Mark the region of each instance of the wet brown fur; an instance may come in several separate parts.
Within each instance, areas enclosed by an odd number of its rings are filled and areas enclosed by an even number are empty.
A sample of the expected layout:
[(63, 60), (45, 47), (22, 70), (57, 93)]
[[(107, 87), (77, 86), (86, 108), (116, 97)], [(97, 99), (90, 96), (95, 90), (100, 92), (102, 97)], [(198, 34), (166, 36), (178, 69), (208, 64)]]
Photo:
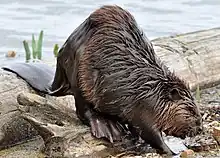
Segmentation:
[[(144, 114), (146, 110), (150, 109), (155, 117), (154, 122), (157, 127), (168, 134), (183, 137), (187, 135), (195, 135), (200, 124), (201, 117), (197, 107), (194, 102), (189, 89), (184, 81), (178, 78), (174, 73), (170, 72), (166, 66), (156, 57), (152, 44), (150, 42), (139, 29), (132, 15), (128, 12), (116, 6), (106, 6), (92, 13), (89, 18), (90, 20), (96, 27), (93, 34), (85, 48), (85, 50), (79, 62), (79, 84), (86, 99), (93, 104), (96, 110), (113, 115), (120, 115), (121, 118), (132, 119), (130, 115), (131, 111), (135, 111), (137, 106), (141, 106), (142, 112)], [(168, 94), (173, 91), (174, 94)], [(145, 119), (147, 120), (147, 115)]]
[[(86, 110), (92, 113), (93, 110), (99, 114), (113, 116), (120, 118), (121, 123), (127, 123), (142, 129), (138, 132), (146, 133), (145, 139), (149, 133), (153, 134), (156, 130), (163, 131), (169, 135), (173, 135), (183, 138), (187, 136), (192, 136), (197, 134), (201, 126), (201, 115), (194, 101), (187, 84), (167, 68), (157, 57), (151, 43), (140, 30), (133, 16), (125, 10), (117, 6), (104, 6), (91, 14), (70, 36), (59, 52), (57, 60), (57, 67), (52, 89), (57, 96), (69, 94), (73, 94), (76, 100), (76, 111), (79, 118), (83, 121), (87, 121), (93, 116), (89, 114), (85, 119)], [(161, 137), (159, 134), (152, 139)], [(149, 140), (154, 144), (155, 140)], [(163, 140), (157, 140), (158, 144)], [(150, 129), (157, 129), (148, 131)]]

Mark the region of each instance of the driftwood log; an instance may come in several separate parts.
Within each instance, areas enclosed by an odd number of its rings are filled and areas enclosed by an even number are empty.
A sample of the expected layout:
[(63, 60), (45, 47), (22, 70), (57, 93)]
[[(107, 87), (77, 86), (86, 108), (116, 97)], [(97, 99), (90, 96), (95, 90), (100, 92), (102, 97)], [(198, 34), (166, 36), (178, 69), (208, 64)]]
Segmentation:
[[(19, 105), (20, 103), (19, 110), (22, 111), (21, 117), (26, 120), (37, 130), (39, 135), (44, 139), (44, 145), (43, 152), (47, 155), (51, 157), (77, 157), (89, 155), (96, 155), (96, 157), (102, 157), (107, 154), (107, 155), (112, 154), (110, 148), (111, 148), (110, 144), (104, 141), (100, 141), (92, 137), (90, 133), (90, 129), (79, 121), (75, 113), (73, 108), (66, 105), (57, 100), (52, 97), (45, 98), (35, 94), (27, 93), (20, 93), (17, 98)], [(108, 150), (105, 149), (109, 146)]]
[(155, 50), (157, 54), (161, 59), (161, 60), (165, 62), (167, 66), (174, 70), (178, 75), (184, 79), (189, 83), (192, 90), (195, 90), (198, 85), (202, 88), (212, 87), (220, 82), (220, 27), (212, 29), (194, 32), (168, 37), (159, 38), (152, 40)]
[[(23, 80), (18, 78), (15, 74), (6, 71), (0, 70), (0, 150), (12, 145), (13, 145), (40, 135), (43, 143), (42, 150), (46, 155), (53, 157), (87, 157), (92, 155), (96, 157), (104, 157), (107, 155), (114, 155), (121, 152), (120, 148), (115, 149), (107, 142), (103, 140), (99, 140), (92, 137), (88, 127), (81, 124), (81, 122), (76, 117), (74, 109), (74, 97), (72, 96), (61, 97), (41, 96), (31, 89)], [(194, 90), (198, 85), (203, 88), (209, 87), (220, 83), (220, 28), (213, 29), (178, 35), (170, 37), (159, 38), (152, 41), (157, 54), (161, 59), (163, 61), (180, 76), (189, 82), (191, 89)]]

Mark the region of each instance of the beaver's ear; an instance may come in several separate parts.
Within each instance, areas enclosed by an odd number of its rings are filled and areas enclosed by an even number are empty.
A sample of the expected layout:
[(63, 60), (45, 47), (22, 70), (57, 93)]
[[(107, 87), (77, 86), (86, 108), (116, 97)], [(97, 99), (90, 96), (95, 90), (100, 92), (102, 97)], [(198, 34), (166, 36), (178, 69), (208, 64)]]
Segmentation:
[(174, 88), (170, 90), (172, 91), (169, 92), (169, 96), (171, 100), (175, 101), (176, 100), (180, 100), (181, 98), (181, 96), (178, 90), (179, 89)]

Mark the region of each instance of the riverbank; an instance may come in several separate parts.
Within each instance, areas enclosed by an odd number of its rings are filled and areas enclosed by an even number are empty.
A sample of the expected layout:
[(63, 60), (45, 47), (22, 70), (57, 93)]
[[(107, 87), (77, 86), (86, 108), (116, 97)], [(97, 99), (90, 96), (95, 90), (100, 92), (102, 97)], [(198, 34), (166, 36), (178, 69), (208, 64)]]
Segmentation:
[[(12, 139), (15, 141), (17, 137), (25, 139), (23, 140), (31, 139), (37, 135), (36, 130), (40, 135), (44, 135), (40, 131), (44, 130), (50, 133), (52, 132), (56, 137), (65, 138), (70, 135), (63, 134), (60, 130), (66, 131), (75, 134), (74, 138), (78, 138), (67, 143), (69, 146), (60, 148), (66, 150), (62, 153), (71, 156), (77, 153), (79, 155), (87, 155), (95, 152), (100, 154), (117, 156), (120, 153), (110, 151), (106, 144), (91, 137), (88, 128), (82, 125), (77, 123), (77, 119), (73, 113), (74, 98), (49, 98), (51, 97), (42, 98), (35, 95), (27, 95), (30, 93), (36, 93), (22, 80), (16, 77), (16, 75), (0, 70), (0, 98), (1, 112), (0, 116), (1, 122), (0, 127), (0, 141), (5, 143)], [(198, 86), (204, 90), (194, 92), (194, 96), (198, 99), (198, 103), (203, 111), (202, 115), (208, 115), (205, 117), (206, 121), (205, 127), (206, 126), (214, 121), (220, 122), (219, 112), (220, 102), (220, 84), (220, 28), (211, 29), (168, 37), (158, 38), (152, 41), (156, 52), (161, 59), (161, 60), (189, 83), (192, 91), (194, 91)], [(31, 140), (32, 147), (29, 143), (0, 151), (0, 156), (5, 157), (16, 157), (17, 154), (21, 155), (35, 157), (42, 156), (41, 149), (45, 147), (45, 139)], [(220, 152), (214, 147), (210, 147), (209, 151), (195, 153), (198, 156), (203, 156), (218, 157)], [(53, 140), (49, 146), (49, 154), (60, 154), (60, 152), (52, 150), (53, 148)], [(23, 91), (23, 99), (27, 99), (29, 101), (24, 103), (16, 97)], [(72, 130), (76, 127), (81, 130), (75, 131)], [(32, 156), (31, 156), (29, 151), (35, 151)], [(22, 124), (21, 128), (17, 128), (17, 125)], [(62, 121), (62, 126), (56, 120)], [(55, 62), (49, 63), (51, 64), (55, 67)], [(38, 123), (38, 127), (32, 127)], [(62, 140), (61, 144), (66, 142)], [(216, 110), (212, 110), (212, 108), (216, 108)], [(12, 129), (9, 133), (8, 129)], [(45, 127), (45, 124), (50, 125)], [(7, 137), (6, 141), (3, 139)], [(17, 142), (22, 141), (18, 139)], [(72, 112), (67, 112), (69, 110)]]

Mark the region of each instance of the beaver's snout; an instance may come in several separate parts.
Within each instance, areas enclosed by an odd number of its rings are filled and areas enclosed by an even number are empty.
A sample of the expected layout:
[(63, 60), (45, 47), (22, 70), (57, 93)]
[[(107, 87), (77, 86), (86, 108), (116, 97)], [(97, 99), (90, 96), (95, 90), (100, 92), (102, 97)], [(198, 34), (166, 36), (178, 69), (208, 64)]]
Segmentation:
[(203, 126), (202, 119), (200, 116), (196, 121), (196, 134), (201, 134), (203, 130)]
[(201, 134), (203, 131), (203, 126), (199, 126), (201, 127), (197, 127), (197, 134)]

